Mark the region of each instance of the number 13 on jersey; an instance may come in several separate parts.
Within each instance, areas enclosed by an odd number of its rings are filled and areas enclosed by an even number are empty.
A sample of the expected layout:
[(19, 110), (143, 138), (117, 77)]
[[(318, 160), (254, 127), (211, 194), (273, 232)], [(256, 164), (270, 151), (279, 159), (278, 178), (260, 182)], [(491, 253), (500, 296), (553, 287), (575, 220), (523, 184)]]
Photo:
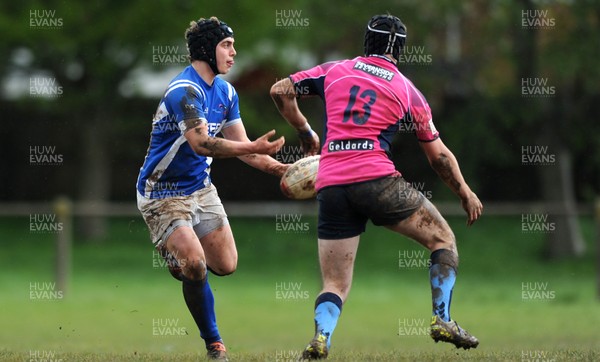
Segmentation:
[[(357, 125), (362, 125), (366, 123), (371, 115), (371, 108), (376, 101), (377, 95), (373, 89), (366, 89), (361, 92), (360, 86), (354, 85), (349, 92), (350, 94), (348, 103), (344, 112), (344, 117), (342, 122), (345, 123), (352, 119), (353, 123)], [(354, 109), (357, 101), (357, 96), (359, 99), (359, 103), (362, 103), (362, 109)]]

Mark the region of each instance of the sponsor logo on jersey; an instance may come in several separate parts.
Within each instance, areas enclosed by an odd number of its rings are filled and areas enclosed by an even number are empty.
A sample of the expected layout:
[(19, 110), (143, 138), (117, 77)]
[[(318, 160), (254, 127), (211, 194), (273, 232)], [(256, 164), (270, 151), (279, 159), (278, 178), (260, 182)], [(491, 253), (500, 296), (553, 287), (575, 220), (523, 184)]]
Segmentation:
[(213, 137), (217, 135), (221, 130), (223, 126), (223, 123), (215, 123), (209, 122), (208, 125), (208, 131), (209, 135)]
[(338, 140), (330, 141), (328, 145), (328, 152), (349, 151), (369, 151), (374, 149), (374, 141), (367, 139), (350, 139), (348, 140)]
[(358, 60), (354, 66), (354, 69), (360, 70), (364, 72), (383, 79), (390, 81), (395, 77), (393, 72), (383, 68), (365, 63)]

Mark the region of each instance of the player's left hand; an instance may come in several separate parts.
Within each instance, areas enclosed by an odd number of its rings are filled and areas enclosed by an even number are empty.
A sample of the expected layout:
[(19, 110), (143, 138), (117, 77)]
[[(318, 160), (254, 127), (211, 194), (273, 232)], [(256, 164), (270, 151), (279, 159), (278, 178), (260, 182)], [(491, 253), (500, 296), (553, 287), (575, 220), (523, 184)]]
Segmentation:
[(483, 210), (483, 206), (481, 202), (475, 193), (471, 192), (466, 197), (461, 200), (461, 204), (463, 208), (467, 214), (467, 226), (471, 226), (481, 215)]
[(282, 136), (275, 140), (271, 141), (270, 142), (270, 138), (276, 134), (275, 130), (272, 130), (251, 142), (254, 146), (254, 153), (271, 155), (277, 153), (283, 146), (285, 142), (285, 138)]
[(298, 135), (303, 153), (307, 156), (310, 156), (318, 154), (320, 147), (320, 141), (318, 136), (312, 129), (308, 129), (310, 130), (303, 132), (299, 130)]

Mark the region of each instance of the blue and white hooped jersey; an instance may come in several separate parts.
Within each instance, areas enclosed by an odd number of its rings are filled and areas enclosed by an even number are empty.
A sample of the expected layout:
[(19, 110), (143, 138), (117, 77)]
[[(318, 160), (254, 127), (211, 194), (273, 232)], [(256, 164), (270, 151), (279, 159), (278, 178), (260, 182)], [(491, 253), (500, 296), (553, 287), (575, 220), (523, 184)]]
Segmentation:
[(213, 158), (199, 155), (194, 152), (184, 136), (186, 120), (199, 119), (207, 121), (209, 135), (214, 138), (222, 129), (241, 122), (238, 96), (232, 85), (219, 77), (215, 78), (212, 86), (208, 85), (197, 73), (191, 64), (172, 80), (164, 94), (153, 119), (150, 143), (145, 160), (138, 177), (136, 188), (143, 197), (155, 199), (189, 195), (210, 184), (210, 166)]

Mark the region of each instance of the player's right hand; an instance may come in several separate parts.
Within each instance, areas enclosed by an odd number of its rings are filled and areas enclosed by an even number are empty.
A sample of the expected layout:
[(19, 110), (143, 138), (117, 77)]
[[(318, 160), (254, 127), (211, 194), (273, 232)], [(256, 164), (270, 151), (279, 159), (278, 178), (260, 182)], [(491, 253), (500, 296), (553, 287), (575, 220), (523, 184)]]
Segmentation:
[(300, 141), (301, 148), (303, 152), (306, 156), (310, 156), (318, 154), (320, 147), (320, 141), (318, 135), (310, 128), (309, 131), (303, 132), (298, 132), (298, 136)]
[(273, 141), (269, 141), (270, 137), (274, 136), (276, 132), (275, 130), (271, 130), (254, 141), (253, 142), (256, 149), (254, 153), (271, 155), (277, 153), (283, 146), (285, 142), (285, 138), (282, 136), (277, 139)]
[(467, 214), (467, 226), (472, 225), (481, 215), (483, 210), (483, 206), (481, 202), (475, 193), (471, 192), (467, 196), (461, 200), (461, 204), (463, 208)]

